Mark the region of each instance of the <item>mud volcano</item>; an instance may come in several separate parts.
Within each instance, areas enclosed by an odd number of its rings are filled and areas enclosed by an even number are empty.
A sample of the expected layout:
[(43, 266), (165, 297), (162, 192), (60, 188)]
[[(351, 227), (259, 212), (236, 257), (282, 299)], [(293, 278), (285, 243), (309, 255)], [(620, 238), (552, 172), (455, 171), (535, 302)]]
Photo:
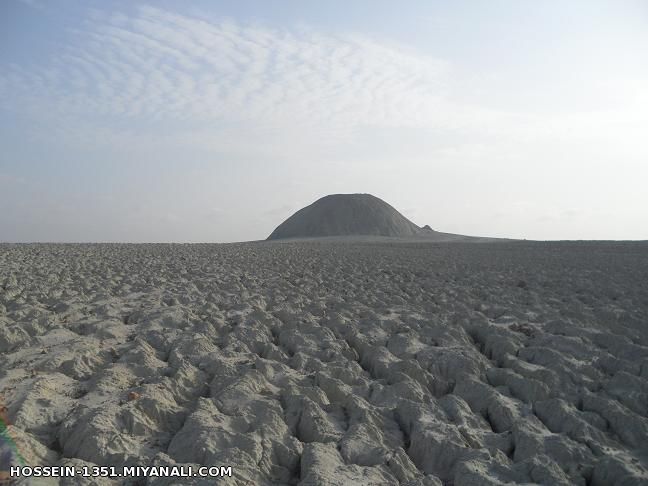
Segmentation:
[(336, 194), (323, 197), (312, 204), (298, 211), (277, 227), (267, 240), (295, 238), (366, 235), (370, 236), (411, 237), (421, 235), (424, 231), (401, 214), (394, 208), (384, 201), (370, 194)]

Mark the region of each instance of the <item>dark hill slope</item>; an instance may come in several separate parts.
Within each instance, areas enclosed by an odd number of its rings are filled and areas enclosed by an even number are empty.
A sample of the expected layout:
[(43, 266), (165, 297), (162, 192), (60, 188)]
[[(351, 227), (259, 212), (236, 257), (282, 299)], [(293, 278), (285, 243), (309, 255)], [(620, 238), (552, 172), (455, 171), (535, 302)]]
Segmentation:
[(411, 237), (419, 235), (424, 231), (406, 218), (391, 206), (382, 200), (369, 194), (337, 194), (323, 197), (312, 204), (298, 211), (277, 227), (267, 239), (271, 239), (361, 235), (399, 237)]

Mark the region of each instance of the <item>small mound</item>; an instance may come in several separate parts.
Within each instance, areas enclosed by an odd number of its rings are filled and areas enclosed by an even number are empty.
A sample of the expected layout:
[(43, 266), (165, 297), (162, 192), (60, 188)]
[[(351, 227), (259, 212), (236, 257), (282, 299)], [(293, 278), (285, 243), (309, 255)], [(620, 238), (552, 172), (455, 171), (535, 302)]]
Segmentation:
[(268, 238), (268, 240), (292, 238), (364, 235), (369, 236), (410, 237), (420, 235), (422, 230), (386, 202), (370, 194), (336, 194), (323, 197), (312, 204), (298, 211), (277, 227)]

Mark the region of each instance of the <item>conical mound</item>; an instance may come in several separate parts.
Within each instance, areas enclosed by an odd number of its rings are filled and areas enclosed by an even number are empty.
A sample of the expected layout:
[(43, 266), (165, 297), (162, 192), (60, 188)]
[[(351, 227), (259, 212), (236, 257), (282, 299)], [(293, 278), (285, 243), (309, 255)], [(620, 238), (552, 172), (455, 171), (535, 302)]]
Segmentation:
[(268, 238), (268, 240), (289, 238), (296, 238), (363, 235), (397, 237), (409, 237), (421, 234), (421, 229), (384, 201), (370, 194), (336, 194), (323, 197), (312, 204), (298, 211), (277, 227)]

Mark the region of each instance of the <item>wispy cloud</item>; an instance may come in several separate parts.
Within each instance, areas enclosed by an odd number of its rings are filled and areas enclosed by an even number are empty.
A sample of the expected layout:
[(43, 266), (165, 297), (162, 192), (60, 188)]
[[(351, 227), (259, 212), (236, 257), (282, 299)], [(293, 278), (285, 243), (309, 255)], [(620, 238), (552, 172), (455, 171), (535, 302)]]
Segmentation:
[(19, 0), (19, 2), (29, 7), (33, 8), (37, 10), (45, 10), (46, 8), (44, 3), (38, 0)]
[(327, 137), (325, 126), (338, 135), (358, 126), (419, 126), (440, 120), (448, 76), (448, 64), (359, 36), (327, 36), (308, 29), (281, 30), (227, 21), (208, 21), (176, 14), (152, 7), (141, 7), (135, 17), (94, 12), (74, 34), (75, 41), (46, 66), (8, 66), (0, 78), (0, 90), (5, 108), (19, 109), (41, 118), (45, 116), (93, 124), (105, 138), (120, 133), (120, 122), (174, 129), (182, 124), (186, 130), (181, 136), (191, 137), (197, 127), (217, 127), (225, 132), (243, 122), (272, 138), (272, 132), (291, 126), (323, 129), (321, 136)]
[[(452, 65), (403, 46), (354, 34), (334, 35), (307, 28), (270, 28), (262, 25), (183, 15), (144, 5), (132, 16), (93, 10), (72, 34), (72, 41), (46, 65), (12, 64), (0, 69), (0, 106), (31, 118), (47, 126), (46, 136), (73, 146), (93, 145), (140, 147), (188, 146), (220, 151), (257, 150), (266, 155), (283, 152), (288, 144), (294, 153), (301, 146), (332, 146), (359, 137), (369, 129), (374, 134), (393, 129), (462, 132), (470, 138), (470, 144), (451, 144), (447, 150), (475, 150), (496, 138), (512, 137), (519, 142), (546, 137), (589, 138), (593, 132), (605, 130), (606, 136), (627, 136), (646, 124), (646, 119), (628, 121), (628, 112), (613, 110), (604, 114), (571, 112), (546, 115), (502, 111), (460, 102), (454, 84), (458, 78)], [(636, 87), (636, 101), (646, 105), (645, 89)]]

